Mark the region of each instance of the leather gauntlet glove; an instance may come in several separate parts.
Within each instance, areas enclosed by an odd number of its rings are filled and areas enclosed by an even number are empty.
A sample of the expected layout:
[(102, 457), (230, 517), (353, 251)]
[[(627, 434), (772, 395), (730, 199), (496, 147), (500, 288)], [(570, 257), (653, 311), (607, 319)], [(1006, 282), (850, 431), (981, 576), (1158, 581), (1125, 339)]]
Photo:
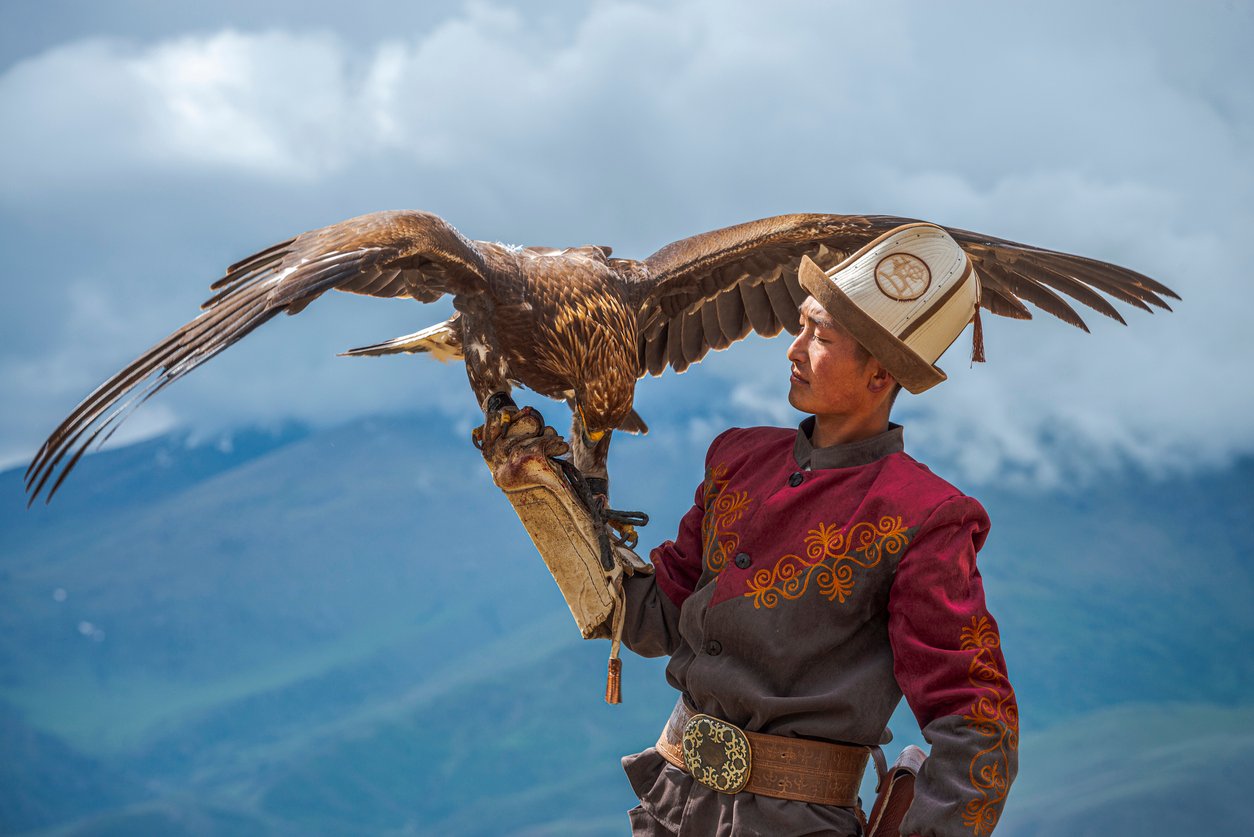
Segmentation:
[(601, 508), (571, 464), (558, 458), (570, 450), (553, 428), (544, 425), (542, 416), (532, 408), (517, 409), (510, 407), (489, 412), (476, 438), (495, 482), (510, 501), (562, 593), (583, 638), (610, 638), (612, 642), (607, 702), (619, 703), (618, 674), (621, 664), (618, 654), (625, 611), (622, 589), (622, 578), (638, 573), (651, 573), (654, 569), (615, 537)]

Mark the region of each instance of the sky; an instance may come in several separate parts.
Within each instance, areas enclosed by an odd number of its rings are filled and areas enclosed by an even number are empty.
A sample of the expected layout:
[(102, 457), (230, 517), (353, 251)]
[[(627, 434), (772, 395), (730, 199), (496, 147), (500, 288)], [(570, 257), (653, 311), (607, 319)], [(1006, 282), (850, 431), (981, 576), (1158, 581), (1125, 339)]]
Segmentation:
[[(1254, 76), (1248, 45), (1254, 34), (1254, 6), (1241, 2), (871, 3), (642, 2), (538, 3), (226, 2), (202, 4), (6, 1), (0, 13), (0, 249), (5, 255), (0, 313), (0, 466), (23, 463), (74, 403), (136, 355), (193, 316), (225, 265), (301, 231), (381, 208), (434, 211), (472, 238), (552, 246), (611, 244), (617, 256), (643, 258), (673, 239), (783, 212), (881, 213), (915, 217), (1120, 263), (1159, 279), (1182, 295), (1173, 313), (1148, 314), (1122, 305), (1128, 328), (1082, 308), (1091, 335), (1040, 315), (1030, 323), (984, 318), (989, 363), (969, 365), (962, 338), (940, 362), (951, 381), (897, 405), (909, 448), (947, 461), (972, 485), (1055, 487), (1133, 466), (1154, 478), (1227, 465), (1254, 451), (1254, 340), (1247, 325), (1254, 252), (1246, 243), (1254, 216)], [(291, 419), (324, 425), (378, 412), (434, 409), (463, 424), (475, 408), (462, 371), (421, 358), (337, 359), (336, 352), (414, 330), (447, 316), (448, 306), (332, 296), (266, 326), (136, 412), (120, 442), (182, 426), (200, 434)], [(748, 339), (684, 374), (640, 383), (636, 406), (658, 433), (706, 438), (727, 424), (790, 423), (784, 339)]]

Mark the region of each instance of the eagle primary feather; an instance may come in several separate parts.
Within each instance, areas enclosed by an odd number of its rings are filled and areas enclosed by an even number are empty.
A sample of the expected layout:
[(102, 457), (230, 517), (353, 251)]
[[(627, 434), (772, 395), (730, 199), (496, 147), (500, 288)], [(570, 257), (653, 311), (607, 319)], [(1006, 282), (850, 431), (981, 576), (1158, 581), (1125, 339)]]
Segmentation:
[[(577, 467), (603, 478), (610, 433), (617, 428), (643, 432), (644, 424), (632, 407), (636, 379), (672, 368), (678, 372), (754, 332), (767, 337), (797, 329), (797, 307), (805, 295), (796, 278), (803, 255), (828, 270), (880, 234), (912, 220), (890, 216), (788, 215), (754, 221), (675, 241), (642, 261), (612, 258), (610, 247), (521, 247), (467, 239), (436, 215), (415, 210), (373, 213), (302, 234), (265, 249), (229, 267), (197, 317), (148, 350), (86, 397), (50, 435), (27, 468), (26, 487), (32, 501), (46, 489), (49, 500), (87, 449), (105, 440), (132, 409), (281, 312), (296, 314), (328, 290), (429, 302), (449, 293), (458, 314), (446, 323), (347, 354), (423, 351), (465, 359), (469, 381), (480, 406), (496, 391), (508, 391), (514, 382), (573, 404), (572, 449)], [(948, 230), (972, 258), (982, 284), (982, 307), (997, 315), (1031, 320), (1026, 301), (1081, 329), (1088, 328), (1063, 295), (1122, 323), (1124, 319), (1102, 294), (1146, 310), (1169, 309), (1164, 297), (1179, 298), (1171, 289), (1134, 271), (1103, 262), (956, 229)]]

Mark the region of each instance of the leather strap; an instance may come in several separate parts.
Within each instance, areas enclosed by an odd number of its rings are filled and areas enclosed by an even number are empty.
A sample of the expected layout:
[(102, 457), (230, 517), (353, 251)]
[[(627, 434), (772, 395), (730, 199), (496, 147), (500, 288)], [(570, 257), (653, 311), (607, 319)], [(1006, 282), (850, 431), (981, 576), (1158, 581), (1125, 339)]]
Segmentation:
[[(852, 808), (857, 805), (858, 793), (870, 748), (790, 737), (770, 735), (745, 731), (751, 750), (751, 766), (749, 779), (742, 791), (781, 799)], [(655, 746), (666, 761), (687, 772), (682, 746), (684, 728), (693, 715), (681, 697), (677, 703)]]

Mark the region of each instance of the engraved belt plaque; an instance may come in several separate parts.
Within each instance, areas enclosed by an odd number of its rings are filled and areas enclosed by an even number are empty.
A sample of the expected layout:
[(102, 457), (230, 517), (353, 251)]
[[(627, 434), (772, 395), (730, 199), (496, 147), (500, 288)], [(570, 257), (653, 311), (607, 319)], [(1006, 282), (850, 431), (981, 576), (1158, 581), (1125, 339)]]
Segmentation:
[(719, 792), (733, 794), (742, 790), (748, 782), (751, 768), (751, 750), (749, 742), (743, 731), (735, 726), (706, 714), (696, 714), (685, 725), (682, 740), (683, 759), (689, 772), (699, 783)]

